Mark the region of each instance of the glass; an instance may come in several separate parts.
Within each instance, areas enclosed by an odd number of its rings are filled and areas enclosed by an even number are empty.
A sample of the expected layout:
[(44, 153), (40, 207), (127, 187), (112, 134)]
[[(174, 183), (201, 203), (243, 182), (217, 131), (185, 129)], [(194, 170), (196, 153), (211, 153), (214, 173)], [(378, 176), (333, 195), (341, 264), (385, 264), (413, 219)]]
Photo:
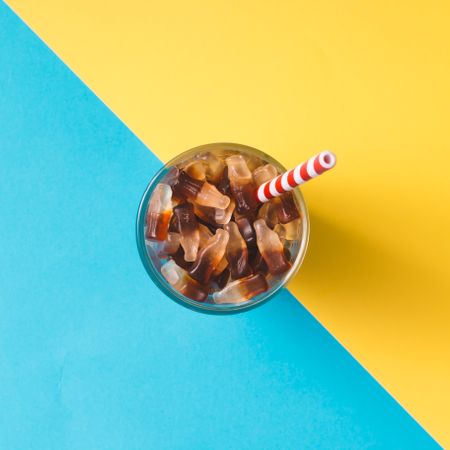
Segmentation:
[(198, 302), (185, 296), (176, 290), (165, 280), (160, 271), (161, 267), (166, 261), (159, 257), (152, 246), (146, 244), (145, 237), (145, 221), (148, 204), (155, 187), (166, 175), (171, 167), (182, 165), (203, 153), (210, 152), (220, 155), (226, 155), (236, 153), (241, 153), (251, 166), (252, 162), (258, 161), (262, 164), (272, 164), (281, 173), (287, 171), (281, 164), (270, 156), (259, 150), (245, 145), (229, 143), (214, 143), (198, 146), (180, 154), (165, 164), (151, 180), (144, 193), (137, 213), (136, 230), (137, 244), (140, 256), (146, 270), (159, 289), (169, 297), (182, 305), (201, 312), (221, 314), (238, 312), (250, 309), (267, 301), (275, 295), (299, 270), (306, 252), (309, 236), (309, 218), (305, 202), (299, 188), (293, 190), (294, 197), (301, 215), (301, 228), (299, 240), (289, 242), (289, 250), (291, 254), (292, 267), (276, 281), (270, 282), (268, 290), (244, 302), (235, 304), (217, 304), (205, 302)]

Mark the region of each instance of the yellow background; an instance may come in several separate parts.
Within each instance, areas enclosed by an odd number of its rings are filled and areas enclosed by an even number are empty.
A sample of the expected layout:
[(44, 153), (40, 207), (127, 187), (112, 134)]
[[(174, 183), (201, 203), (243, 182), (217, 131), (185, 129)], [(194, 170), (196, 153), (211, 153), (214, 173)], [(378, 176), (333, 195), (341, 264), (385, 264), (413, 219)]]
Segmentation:
[(288, 167), (323, 149), (332, 149), (338, 156), (337, 168), (303, 188), (312, 217), (312, 235), (308, 255), (302, 270), (289, 287), (302, 302), (370, 372), (439, 442), (450, 447), (449, 281), (450, 179), (449, 81), (450, 55), (449, 2), (427, 1), (242, 1), (112, 1), (8, 0), (11, 6), (163, 161), (190, 147), (214, 141), (232, 141), (251, 145), (274, 155)]

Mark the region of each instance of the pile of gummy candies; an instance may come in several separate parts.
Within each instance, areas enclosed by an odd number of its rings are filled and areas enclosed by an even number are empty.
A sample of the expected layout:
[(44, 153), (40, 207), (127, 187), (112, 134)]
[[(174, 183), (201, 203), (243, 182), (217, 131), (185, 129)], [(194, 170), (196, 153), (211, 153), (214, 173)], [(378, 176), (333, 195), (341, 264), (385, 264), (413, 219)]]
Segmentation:
[(258, 186), (276, 177), (279, 173), (275, 167), (256, 158), (229, 151), (222, 154), (215, 152), (204, 152), (179, 165), (171, 168), (154, 189), (148, 205), (144, 230), (146, 242), (164, 262), (161, 268), (161, 274), (172, 287), (185, 296), (198, 302), (209, 302), (217, 304), (234, 304), (244, 302), (266, 291), (289, 270), (295, 257), (290, 251), (292, 241), (298, 241), (301, 233), (301, 216), (293, 193), (288, 192), (263, 204), (258, 201), (255, 193)]

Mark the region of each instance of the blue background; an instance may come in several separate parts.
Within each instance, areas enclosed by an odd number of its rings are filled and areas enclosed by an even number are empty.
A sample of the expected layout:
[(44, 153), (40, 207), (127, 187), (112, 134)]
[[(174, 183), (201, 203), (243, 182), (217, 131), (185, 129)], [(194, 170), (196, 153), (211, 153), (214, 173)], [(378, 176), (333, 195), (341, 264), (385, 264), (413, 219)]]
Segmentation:
[(221, 317), (204, 315), (182, 308), (160, 293), (146, 274), (136, 248), (134, 232), (135, 217), (140, 198), (148, 182), (161, 163), (4, 4), (0, 2), (0, 249), (0, 448), (5, 449), (305, 449), (413, 449), (439, 448), (436, 443), (373, 379), (286, 290), (262, 307), (240, 315)]

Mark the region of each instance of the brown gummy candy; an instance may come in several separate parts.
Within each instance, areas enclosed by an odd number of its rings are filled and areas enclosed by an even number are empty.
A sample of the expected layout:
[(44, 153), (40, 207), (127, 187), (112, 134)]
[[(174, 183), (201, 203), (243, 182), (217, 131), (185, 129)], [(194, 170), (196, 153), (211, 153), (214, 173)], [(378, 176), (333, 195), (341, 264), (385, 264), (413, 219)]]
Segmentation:
[(231, 188), (232, 193), (236, 202), (236, 208), (239, 213), (244, 214), (253, 211), (257, 207), (257, 203), (254, 195), (255, 190), (253, 186), (249, 184), (245, 185), (236, 185)]
[(228, 177), (230, 181), (230, 189), (236, 203), (236, 211), (241, 214), (249, 213), (249, 212), (254, 211), (258, 204), (255, 193), (256, 187), (253, 181), (252, 174), (248, 168), (245, 159), (240, 155), (234, 155), (227, 158), (226, 161), (228, 168)]
[(270, 229), (264, 221), (263, 219), (259, 219), (254, 222), (254, 227), (257, 238), (257, 246), (268, 267), (269, 272), (273, 275), (278, 275), (287, 271), (291, 266), (284, 253), (284, 248), (276, 232)]
[[(302, 231), (301, 226), (301, 219), (295, 219), (295, 220), (288, 222), (284, 224), (278, 224), (274, 229), (280, 236), (281, 241), (284, 236), (284, 239), (290, 241), (299, 239)], [(282, 230), (279, 228), (276, 227), (282, 227)]]
[(215, 208), (215, 221), (220, 225), (224, 225), (230, 222), (233, 213), (235, 208), (235, 203), (234, 199), (231, 198), (228, 207), (225, 209), (221, 209)]
[(287, 223), (300, 218), (300, 214), (296, 205), (293, 194), (292, 192), (287, 192), (278, 198), (278, 204), (277, 213), (279, 222), (283, 224)]
[(193, 264), (193, 262), (189, 262), (185, 260), (185, 256), (184, 251), (181, 246), (180, 246), (176, 253), (171, 255), (170, 256), (171, 259), (175, 261), (177, 265), (188, 271), (190, 270)]
[(215, 186), (205, 181), (201, 189), (197, 195), (194, 199), (194, 202), (202, 206), (211, 207), (221, 209), (225, 209), (229, 206), (230, 202), (230, 198), (220, 193)]
[(231, 196), (230, 186), (230, 182), (228, 176), (228, 167), (225, 167), (225, 168), (220, 179), (220, 180), (217, 185), (217, 189), (224, 195)]
[(263, 163), (263, 161), (259, 157), (251, 155), (245, 155), (245, 158), (247, 166), (251, 172), (252, 172), (262, 165)]
[(215, 228), (218, 228), (229, 222), (235, 207), (235, 203), (233, 199), (231, 199), (230, 203), (226, 209), (214, 208), (198, 205), (194, 203), (194, 212), (198, 218)]
[(256, 236), (253, 229), (252, 224), (254, 220), (254, 216), (251, 214), (245, 215), (241, 215), (234, 213), (235, 222), (238, 226), (240, 233), (246, 242), (248, 246), (256, 246)]
[(263, 219), (269, 227), (273, 229), (278, 222), (278, 200), (279, 199), (275, 198), (263, 204), (259, 209), (257, 216), (258, 219)]
[(172, 194), (172, 190), (170, 186), (160, 182), (155, 188), (150, 199), (146, 216), (146, 227), (145, 238), (161, 241), (166, 239), (168, 231), (170, 219), (172, 215), (172, 205), (171, 200)]
[(277, 169), (271, 164), (266, 164), (266, 165), (256, 168), (253, 172), (253, 178), (257, 187), (258, 187), (264, 183), (271, 180), (277, 176), (278, 174)]
[(219, 264), (224, 256), (229, 237), (228, 233), (221, 229), (217, 229), (216, 234), (210, 238), (205, 246), (199, 251), (196, 259), (189, 273), (190, 273), (191, 277), (203, 284), (207, 284), (212, 274)]
[(185, 253), (185, 257), (186, 261), (195, 261), (197, 254), (200, 241), (200, 237), (198, 227), (198, 223), (194, 213), (193, 206), (189, 203), (185, 203), (178, 206), (174, 209), (174, 213), (177, 217), (178, 221), (179, 230), (181, 237), (180, 241)]
[(194, 203), (193, 205), (194, 209), (194, 212), (198, 219), (199, 219), (205, 223), (212, 226), (212, 227), (217, 228), (219, 227), (215, 219), (215, 208), (207, 207), (198, 205)]
[(160, 241), (164, 240), (167, 236), (168, 228), (169, 220), (170, 222), (171, 213), (166, 212), (164, 213), (152, 213), (150, 212), (147, 216), (147, 229), (145, 235), (146, 239), (152, 239)]
[(269, 287), (265, 277), (261, 274), (257, 274), (234, 281), (230, 283), (222, 290), (214, 293), (213, 296), (214, 302), (218, 304), (231, 303), (231, 304), (243, 302), (263, 292), (267, 291)]
[(202, 188), (204, 181), (194, 179), (184, 171), (180, 171), (176, 182), (173, 186), (173, 190), (175, 194), (182, 197), (191, 198), (196, 198), (196, 197)]
[(206, 176), (207, 180), (212, 182), (213, 184), (217, 184), (221, 177), (224, 170), (225, 165), (222, 159), (217, 156), (211, 152), (207, 152), (197, 156), (197, 158), (203, 162), (205, 166), (206, 170)]
[(226, 209), (230, 203), (230, 198), (220, 193), (215, 186), (205, 181), (196, 180), (190, 176), (184, 171), (181, 170), (177, 181), (173, 187), (174, 192), (179, 196), (183, 196), (196, 203), (202, 206), (212, 207), (222, 209)]
[(195, 280), (191, 278), (186, 270), (176, 264), (175, 260), (171, 260), (161, 267), (161, 273), (168, 283), (175, 289), (185, 296), (197, 301), (202, 302), (206, 300), (208, 294), (204, 288)]
[(235, 279), (243, 278), (252, 274), (252, 270), (249, 263), (247, 244), (241, 235), (238, 226), (234, 221), (224, 225), (224, 229), (229, 233), (229, 238), (226, 250), (226, 259), (228, 260), (232, 278)]
[(206, 170), (204, 165), (202, 161), (193, 161), (191, 162), (185, 166), (183, 170), (191, 177), (197, 180), (198, 180), (202, 181), (206, 179)]
[(284, 250), (282, 252), (276, 251), (272, 251), (268, 250), (270, 251), (265, 251), (262, 255), (267, 265), (269, 272), (273, 275), (279, 275), (287, 271), (291, 266), (285, 255)]

